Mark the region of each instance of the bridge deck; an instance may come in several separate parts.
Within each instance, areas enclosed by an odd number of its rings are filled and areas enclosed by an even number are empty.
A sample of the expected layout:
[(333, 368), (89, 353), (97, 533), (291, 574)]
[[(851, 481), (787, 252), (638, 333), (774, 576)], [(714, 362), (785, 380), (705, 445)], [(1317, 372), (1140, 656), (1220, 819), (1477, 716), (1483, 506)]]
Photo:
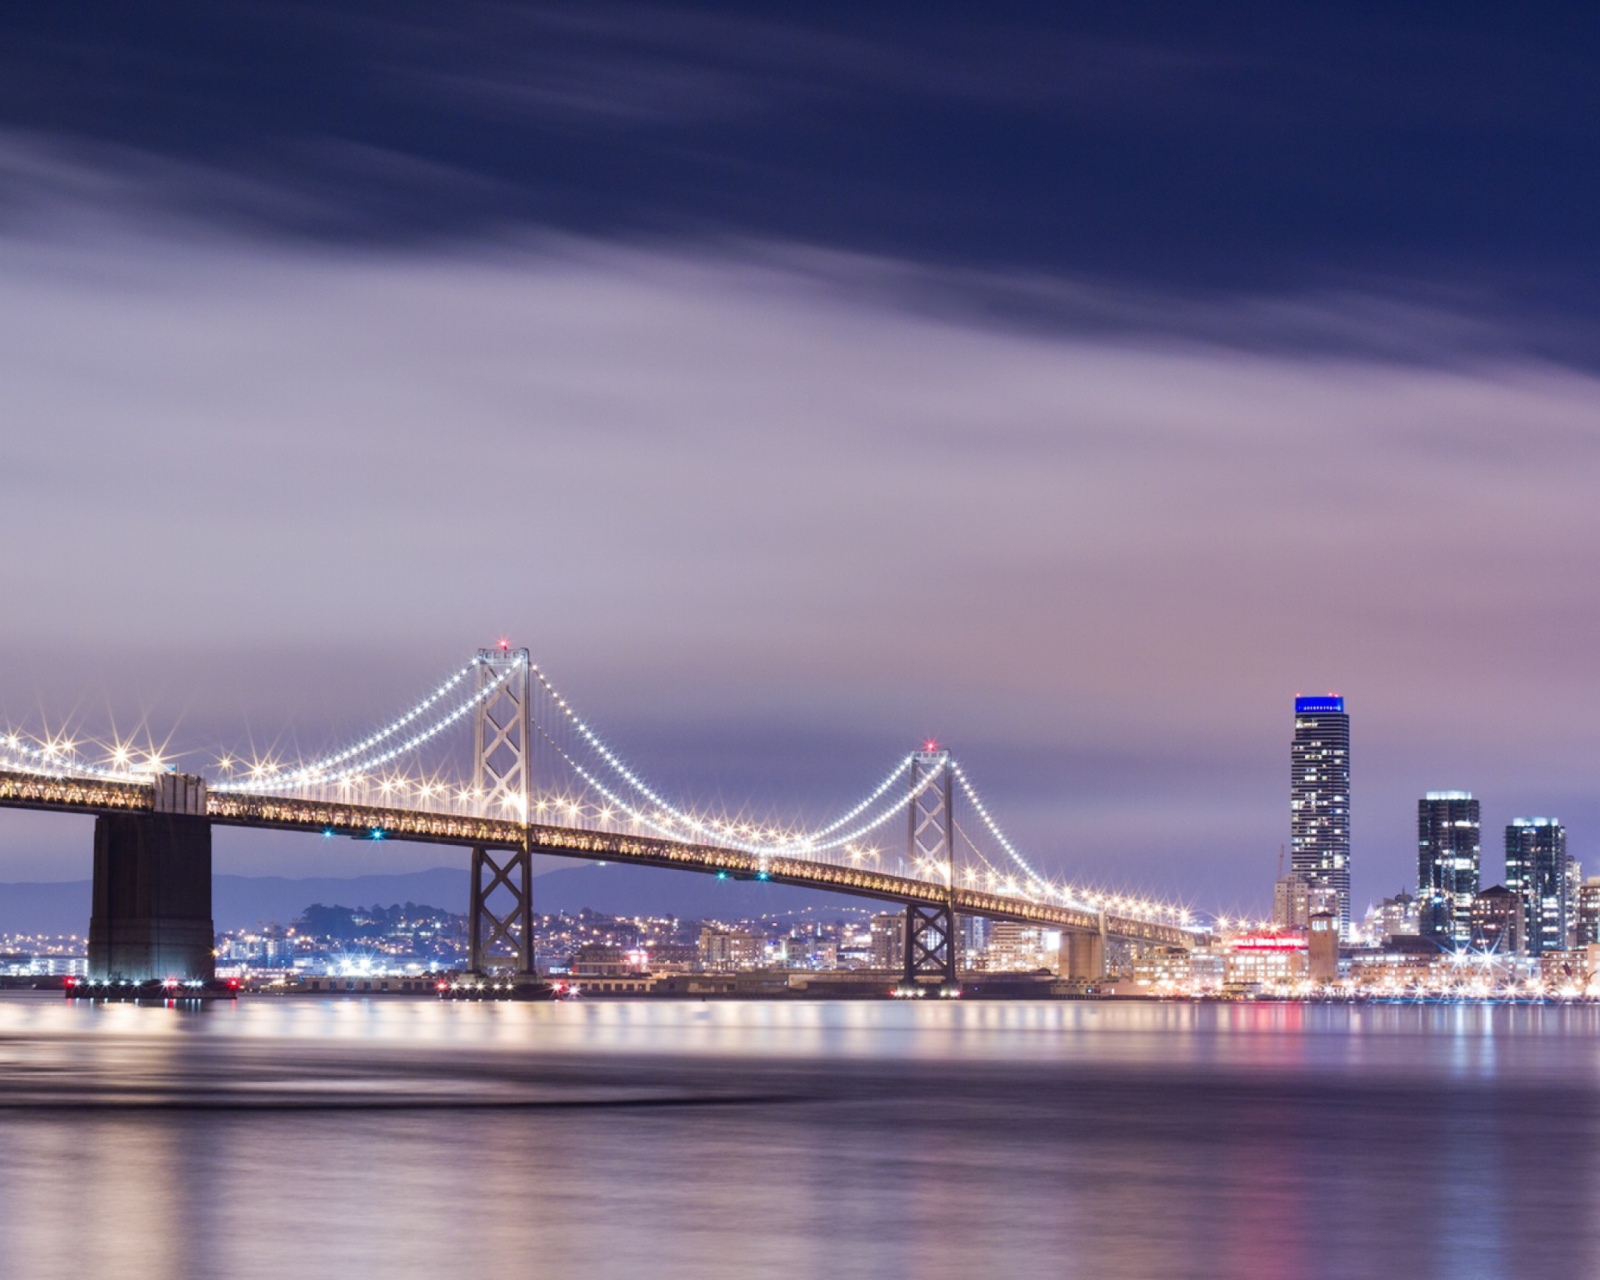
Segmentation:
[[(793, 858), (760, 856), (726, 847), (543, 824), (530, 824), (428, 811), (235, 793), (208, 793), (205, 814), (216, 824), (244, 827), (336, 833), (357, 836), (380, 831), (384, 838), (467, 847), (521, 849), (525, 832), (531, 851), (550, 855), (672, 868), (752, 879), (764, 874), (769, 881), (890, 902), (941, 905), (948, 901), (958, 913), (1042, 925), (1073, 932), (1099, 932), (1097, 913), (959, 887), (952, 892), (935, 883), (878, 871)], [(48, 777), (0, 771), (0, 806), (96, 814), (154, 809), (154, 789), (137, 783)], [(1193, 946), (1194, 935), (1180, 928), (1107, 913), (1106, 933), (1129, 940), (1175, 946)]]

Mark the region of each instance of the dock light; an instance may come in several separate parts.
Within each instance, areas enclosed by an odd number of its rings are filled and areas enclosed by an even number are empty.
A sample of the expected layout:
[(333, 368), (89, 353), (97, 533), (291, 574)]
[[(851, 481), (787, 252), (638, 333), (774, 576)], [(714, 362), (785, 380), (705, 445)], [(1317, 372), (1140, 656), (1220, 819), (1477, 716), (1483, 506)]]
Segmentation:
[(760, 881), (768, 881), (770, 877), (768, 872), (763, 870), (757, 873), (757, 879)]

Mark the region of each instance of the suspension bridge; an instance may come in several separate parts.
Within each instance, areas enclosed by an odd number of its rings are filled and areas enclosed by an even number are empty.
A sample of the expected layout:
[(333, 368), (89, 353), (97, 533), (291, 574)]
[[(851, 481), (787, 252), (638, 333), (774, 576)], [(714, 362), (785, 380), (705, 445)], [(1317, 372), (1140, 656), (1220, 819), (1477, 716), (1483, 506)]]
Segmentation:
[(318, 758), (289, 761), (221, 755), (209, 775), (180, 771), (156, 754), (116, 742), (96, 744), (103, 758), (64, 736), (10, 732), (0, 738), (0, 806), (95, 815), (94, 897), (89, 932), (90, 977), (101, 981), (212, 980), (211, 831), (217, 825), (313, 832), (364, 839), (424, 842), (470, 849), (470, 965), (478, 973), (504, 972), (527, 987), (535, 985), (532, 857), (548, 855), (659, 867), (813, 888), (905, 906), (904, 992), (959, 990), (959, 916), (970, 915), (1042, 926), (1062, 932), (1063, 970), (1076, 978), (1100, 976), (1107, 940), (1189, 947), (1201, 932), (1180, 908), (1054, 881), (1038, 872), (1004, 833), (951, 751), (928, 742), (905, 756), (858, 803), (818, 827), (783, 826), (676, 805), (626, 763), (573, 708), (522, 648), (486, 648), (421, 701), (359, 741)]

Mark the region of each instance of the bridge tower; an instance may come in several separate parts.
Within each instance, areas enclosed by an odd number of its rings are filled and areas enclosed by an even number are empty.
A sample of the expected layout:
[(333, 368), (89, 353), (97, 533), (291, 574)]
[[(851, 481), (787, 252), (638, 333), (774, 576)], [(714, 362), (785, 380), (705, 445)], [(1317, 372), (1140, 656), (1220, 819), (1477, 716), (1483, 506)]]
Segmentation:
[(473, 787), (482, 816), (513, 820), (523, 825), (521, 848), (502, 850), (479, 845), (472, 849), (469, 938), (470, 968), (478, 974), (510, 968), (514, 978), (536, 983), (528, 821), (532, 786), (531, 731), (531, 658), (528, 650), (502, 647), (479, 650), (476, 663), (479, 700), (475, 714)]
[(938, 905), (908, 903), (905, 927), (904, 972), (899, 994), (919, 995), (936, 983), (941, 993), (954, 994), (959, 990), (958, 963), (958, 934), (954, 909), (955, 869), (954, 863), (953, 772), (950, 751), (930, 746), (913, 754), (910, 775), (911, 797), (908, 822), (908, 858), (913, 868), (940, 867), (946, 880), (946, 900)]

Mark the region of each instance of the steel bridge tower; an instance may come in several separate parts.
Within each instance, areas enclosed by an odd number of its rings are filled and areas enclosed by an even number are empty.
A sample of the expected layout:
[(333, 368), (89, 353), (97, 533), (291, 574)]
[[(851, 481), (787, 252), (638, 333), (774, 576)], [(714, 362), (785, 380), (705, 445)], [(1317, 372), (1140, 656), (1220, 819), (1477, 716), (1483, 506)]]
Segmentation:
[(509, 969), (515, 979), (536, 983), (529, 832), (528, 827), (532, 786), (531, 657), (527, 649), (480, 649), (476, 661), (478, 702), (475, 710), (473, 792), (483, 816), (516, 820), (523, 828), (521, 848), (505, 850), (476, 846), (472, 849), (469, 945), (471, 971), (481, 974)]
[(908, 903), (905, 925), (904, 970), (900, 995), (919, 995), (936, 982), (942, 994), (955, 994), (959, 989), (956, 916), (953, 908), (955, 884), (954, 849), (953, 770), (950, 751), (931, 747), (913, 754), (910, 775), (911, 797), (908, 822), (908, 858), (913, 869), (942, 867), (946, 883), (946, 901), (938, 906)]

